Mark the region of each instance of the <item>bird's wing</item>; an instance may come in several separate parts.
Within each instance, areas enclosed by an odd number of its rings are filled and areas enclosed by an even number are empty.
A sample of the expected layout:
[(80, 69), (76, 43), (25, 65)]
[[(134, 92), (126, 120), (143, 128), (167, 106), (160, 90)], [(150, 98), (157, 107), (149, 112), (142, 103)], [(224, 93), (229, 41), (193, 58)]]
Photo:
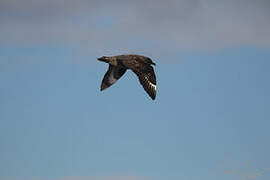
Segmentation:
[(153, 67), (150, 65), (141, 65), (135, 69), (132, 69), (132, 70), (138, 77), (140, 82), (144, 89), (153, 100), (155, 99), (156, 95), (156, 78)]
[(125, 68), (121, 68), (116, 66), (109, 65), (109, 68), (105, 74), (102, 81), (101, 87), (101, 91), (109, 87), (117, 81), (126, 71), (126, 69)]

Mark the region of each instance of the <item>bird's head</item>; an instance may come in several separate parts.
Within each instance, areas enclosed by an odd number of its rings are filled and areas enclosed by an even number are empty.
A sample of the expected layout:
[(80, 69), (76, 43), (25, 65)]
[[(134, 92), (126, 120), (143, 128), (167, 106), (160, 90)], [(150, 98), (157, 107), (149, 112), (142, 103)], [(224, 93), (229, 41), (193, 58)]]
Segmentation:
[(99, 58), (96, 59), (99, 61), (100, 61), (104, 62), (109, 63), (109, 57), (103, 56)]
[(105, 62), (111, 65), (116, 66), (117, 66), (118, 62), (117, 64), (117, 61), (116, 57), (111, 56), (113, 57), (111, 57), (103, 56), (97, 59), (100, 61)]

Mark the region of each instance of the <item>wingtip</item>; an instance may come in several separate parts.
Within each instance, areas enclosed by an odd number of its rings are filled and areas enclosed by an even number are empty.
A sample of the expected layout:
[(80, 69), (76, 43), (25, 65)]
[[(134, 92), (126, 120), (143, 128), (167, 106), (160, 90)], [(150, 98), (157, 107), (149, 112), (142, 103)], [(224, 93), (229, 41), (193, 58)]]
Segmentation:
[(103, 91), (105, 89), (102, 85), (100, 88), (100, 91)]
[(107, 88), (109, 87), (104, 83), (103, 82), (100, 88), (100, 91), (102, 91), (106, 89)]
[(154, 101), (156, 98), (156, 94), (148, 94), (150, 98)]

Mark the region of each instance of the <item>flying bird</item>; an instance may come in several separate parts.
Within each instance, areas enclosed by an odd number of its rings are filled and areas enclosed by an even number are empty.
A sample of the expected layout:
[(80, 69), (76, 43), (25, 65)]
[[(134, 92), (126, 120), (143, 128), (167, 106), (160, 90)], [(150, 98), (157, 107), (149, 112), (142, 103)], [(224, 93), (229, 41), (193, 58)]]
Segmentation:
[(150, 58), (145, 56), (132, 54), (128, 54), (126, 55), (121, 55), (108, 57), (104, 56), (103, 56), (97, 59), (100, 61), (105, 62), (109, 64), (109, 67), (103, 78), (101, 85), (101, 89), (100, 90), (102, 91), (109, 87), (113, 84), (120, 78), (123, 76), (127, 69), (131, 70), (137, 75), (139, 80), (141, 84), (144, 89), (153, 100), (156, 98), (156, 78), (154, 70), (152, 66), (150, 65), (156, 65)]

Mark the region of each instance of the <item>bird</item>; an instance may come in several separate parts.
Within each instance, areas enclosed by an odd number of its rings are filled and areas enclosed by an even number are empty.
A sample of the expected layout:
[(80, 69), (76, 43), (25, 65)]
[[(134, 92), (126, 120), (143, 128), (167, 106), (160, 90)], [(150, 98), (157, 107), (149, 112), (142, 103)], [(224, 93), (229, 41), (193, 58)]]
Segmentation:
[(96, 59), (100, 61), (110, 64), (109, 65), (108, 69), (103, 78), (100, 89), (102, 91), (108, 88), (124, 75), (127, 70), (129, 69), (134, 72), (137, 76), (139, 80), (140, 83), (149, 96), (154, 100), (155, 100), (156, 96), (156, 77), (153, 66), (151, 65), (156, 65), (150, 58), (142, 55), (132, 54), (122, 54), (124, 55), (108, 56), (103, 56), (99, 58)]

